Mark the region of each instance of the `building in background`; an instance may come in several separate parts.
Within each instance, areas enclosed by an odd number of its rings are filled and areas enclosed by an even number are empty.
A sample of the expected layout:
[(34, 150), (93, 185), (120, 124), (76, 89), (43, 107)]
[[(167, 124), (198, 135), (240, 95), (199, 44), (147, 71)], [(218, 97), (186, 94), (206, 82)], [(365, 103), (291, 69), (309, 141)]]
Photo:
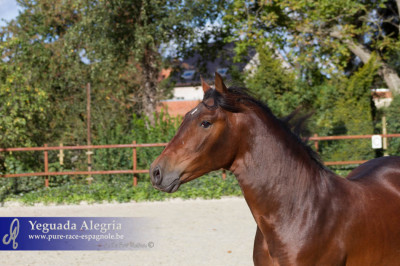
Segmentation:
[(392, 102), (393, 98), (391, 91), (387, 88), (380, 88), (376, 89), (372, 89), (371, 91), (372, 93), (372, 97), (375, 105), (379, 110), (381, 108), (390, 106), (391, 102)]
[(232, 81), (233, 72), (239, 73), (246, 69), (251, 69), (254, 60), (252, 60), (256, 55), (255, 51), (250, 51), (248, 57), (243, 60), (243, 62), (235, 63), (233, 62), (234, 52), (234, 44), (231, 43), (218, 50), (218, 54), (211, 54), (218, 49), (210, 49), (210, 54), (201, 56), (200, 54), (196, 53), (192, 56), (178, 63), (179, 65), (176, 71), (170, 73), (171, 79), (175, 84), (171, 99), (165, 100), (160, 102), (157, 108), (157, 111), (166, 110), (172, 116), (183, 116), (197, 105), (203, 98), (203, 91), (201, 85), (201, 77), (211, 85), (213, 84), (215, 72), (217, 72), (229, 82)]

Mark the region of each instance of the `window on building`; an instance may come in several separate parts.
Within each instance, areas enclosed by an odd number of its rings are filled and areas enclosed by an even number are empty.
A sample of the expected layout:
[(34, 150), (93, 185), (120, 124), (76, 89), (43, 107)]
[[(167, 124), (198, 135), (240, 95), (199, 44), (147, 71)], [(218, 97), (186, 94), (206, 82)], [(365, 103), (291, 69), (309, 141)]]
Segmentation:
[(195, 72), (195, 70), (185, 70), (181, 76), (182, 78), (187, 80), (192, 79), (193, 79)]
[(227, 75), (228, 69), (229, 68), (218, 68), (217, 71), (221, 76), (225, 77)]

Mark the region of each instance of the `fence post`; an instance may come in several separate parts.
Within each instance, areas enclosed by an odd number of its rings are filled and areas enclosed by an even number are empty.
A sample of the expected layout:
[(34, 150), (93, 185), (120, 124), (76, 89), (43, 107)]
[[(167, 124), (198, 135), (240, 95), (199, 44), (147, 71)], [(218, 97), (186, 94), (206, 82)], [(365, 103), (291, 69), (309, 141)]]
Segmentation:
[[(314, 144), (316, 152), (318, 152), (319, 148), (319, 144), (317, 139), (316, 141), (315, 139)], [(318, 133), (317, 135), (315, 132), (314, 137), (318, 137)]]
[(388, 143), (386, 135), (387, 135), (387, 126), (386, 117), (384, 114), (382, 117), (382, 134), (384, 135), (383, 140), (383, 146), (384, 156), (389, 156), (388, 152), (387, 148), (388, 150)]
[(222, 170), (222, 179), (225, 180), (226, 178), (226, 171), (224, 170)]
[(89, 185), (91, 185), (91, 184), (93, 180), (93, 178), (90, 172), (92, 171), (92, 161), (91, 156), (95, 153), (90, 149), (88, 149), (86, 153), (87, 157), (87, 166), (88, 166), (87, 168), (89, 173), (86, 179)]
[(59, 158), (59, 162), (60, 166), (63, 166), (64, 164), (64, 152), (62, 148), (63, 147), (63, 143), (61, 143), (59, 144), (61, 149), (59, 150), (59, 154), (56, 156)]
[[(44, 159), (45, 173), (47, 174), (48, 172), (48, 150), (44, 150)], [(47, 175), (45, 177), (45, 187), (49, 187), (49, 176)], [(49, 146), (46, 144), (44, 144), (44, 147), (46, 148)]]
[[(92, 145), (91, 140), (91, 84), (87, 82), (86, 91), (86, 95), (87, 99), (86, 103), (87, 117), (87, 145), (90, 146)], [(91, 149), (88, 149), (86, 153), (87, 155), (87, 162), (89, 175), (86, 179), (89, 185), (91, 185), (93, 178), (91, 174), (90, 173), (92, 170), (92, 163), (91, 156), (93, 153)]]
[[(136, 147), (137, 146), (133, 147), (133, 172), (134, 170), (133, 179), (133, 186), (137, 186), (137, 177), (135, 172), (137, 169), (137, 151)], [(135, 145), (136, 145), (136, 141), (131, 142)]]

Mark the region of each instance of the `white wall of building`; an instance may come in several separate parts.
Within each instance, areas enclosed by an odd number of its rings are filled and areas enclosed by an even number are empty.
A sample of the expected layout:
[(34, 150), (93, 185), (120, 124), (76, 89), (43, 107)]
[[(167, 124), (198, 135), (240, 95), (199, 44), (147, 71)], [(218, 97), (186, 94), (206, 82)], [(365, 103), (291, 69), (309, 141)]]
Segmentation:
[(202, 100), (203, 98), (203, 94), (204, 94), (202, 89), (201, 86), (197, 86), (195, 87), (178, 87), (174, 88), (173, 96), (173, 100)]

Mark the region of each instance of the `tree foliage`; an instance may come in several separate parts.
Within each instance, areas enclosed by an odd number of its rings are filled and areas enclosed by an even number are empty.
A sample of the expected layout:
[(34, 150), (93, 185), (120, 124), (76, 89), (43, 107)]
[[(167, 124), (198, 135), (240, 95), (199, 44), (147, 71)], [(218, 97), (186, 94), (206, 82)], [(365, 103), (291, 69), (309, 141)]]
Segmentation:
[[(301, 105), (306, 110), (312, 110), (314, 114), (310, 122), (311, 132), (321, 135), (366, 134), (381, 133), (381, 129), (375, 127), (380, 119), (381, 112), (377, 112), (372, 102), (370, 88), (388, 87), (394, 95), (400, 93), (399, 62), (399, 1), (391, 0), (348, 1), (344, 0), (327, 1), (285, 1), (231, 0), (225, 12), (223, 20), (231, 35), (225, 40), (235, 41), (237, 54), (246, 54), (249, 47), (255, 47), (259, 50), (261, 66), (253, 77), (248, 79), (248, 86), (254, 89), (259, 96), (264, 98), (279, 115), (291, 112), (286, 108)], [(320, 142), (320, 151), (325, 160), (365, 159), (377, 156), (370, 146), (369, 140), (358, 141)], [(291, 65), (290, 71), (279, 66), (278, 62), (283, 60)], [(393, 114), (392, 119), (397, 120)]]
[[(395, 133), (399, 133), (400, 131), (400, 121), (399, 117), (400, 103), (400, 96), (395, 96), (390, 106), (388, 107), (384, 110), (384, 114), (386, 115), (387, 123), (387, 128), (388, 134)], [(400, 154), (400, 138), (389, 138), (388, 141), (388, 154), (391, 155), (396, 155)]]
[(0, 101), (2, 102), (0, 120), (0, 142), (2, 147), (14, 147), (18, 145), (31, 146), (35, 144), (31, 140), (45, 138), (46, 132), (45, 128), (39, 133), (35, 128), (36, 126), (45, 125), (47, 121), (47, 117), (46, 113), (49, 109), (48, 99), (48, 95), (42, 88), (32, 87), (28, 82), (25, 75), (18, 68), (14, 69), (9, 67), (3, 63), (0, 68), (2, 82), (0, 84)]
[[(319, 111), (316, 115), (316, 132), (320, 135), (353, 135), (374, 134), (375, 109), (372, 102), (371, 87), (377, 74), (377, 70), (378, 66), (375, 60), (371, 60), (350, 77), (342, 76), (320, 88), (324, 90), (317, 96), (317, 100), (315, 106), (319, 107)], [(375, 157), (375, 152), (371, 148), (370, 139), (358, 140), (327, 142), (322, 142), (321, 148), (320, 152), (325, 160), (331, 161), (371, 159)]]
[(240, 43), (236, 49), (240, 52), (245, 52), (248, 45), (256, 46), (262, 44), (269, 43), (275, 46), (275, 49), (285, 53), (288, 60), (295, 67), (307, 67), (317, 62), (321, 71), (331, 74), (341, 71), (348, 71), (352, 72), (358, 68), (361, 63), (367, 64), (374, 52), (376, 55), (375, 59), (381, 63), (378, 73), (385, 84), (396, 94), (400, 92), (400, 78), (396, 70), (399, 51), (399, 8), (394, 0), (349, 1), (345, 0), (332, 1), (328, 0), (318, 1), (301, 0), (297, 1), (260, 1), (232, 0), (224, 18), (232, 33), (230, 40), (234, 40)]
[[(304, 114), (313, 113), (310, 119), (307, 131), (321, 136), (336, 135), (374, 134), (374, 128), (375, 110), (373, 106), (370, 89), (377, 75), (378, 64), (372, 59), (350, 76), (338, 73), (328, 78), (321, 76), (317, 69), (311, 68), (301, 74), (305, 75), (301, 79), (294, 69), (287, 69), (283, 68), (280, 60), (270, 50), (259, 50), (259, 58), (260, 64), (256, 72), (246, 79), (247, 86), (262, 100), (266, 102), (276, 116), (284, 117), (300, 106)], [(369, 141), (359, 141), (321, 142), (319, 151), (325, 161), (332, 161), (370, 159), (374, 157), (375, 153), (370, 147)]]
[[(51, 134), (31, 140), (32, 144), (41, 145), (45, 142), (84, 143), (86, 139), (86, 84), (90, 82), (92, 90), (92, 111), (93, 137), (96, 138), (99, 132), (106, 131), (118, 125), (128, 126), (133, 113), (147, 116), (152, 124), (156, 103), (166, 94), (168, 87), (167, 82), (161, 82), (159, 75), (165, 61), (162, 57), (163, 47), (168, 47), (171, 42), (175, 43), (177, 53), (194, 44), (202, 29), (206, 27), (207, 19), (217, 16), (218, 0), (199, 1), (172, 1), (160, 0), (132, 1), (118, 0), (106, 1), (58, 0), (54, 1), (44, 0), (37, 1), (27, 0), (18, 0), (22, 10), (18, 17), (0, 31), (2, 64), (9, 69), (18, 69), (19, 73), (24, 73), (26, 86), (41, 89), (47, 96), (52, 111), (46, 113), (46, 125), (36, 124), (35, 130), (38, 136), (41, 129), (46, 127)], [(9, 71), (3, 71), (3, 80), (9, 80)]]
[(280, 60), (275, 58), (273, 52), (267, 49), (258, 49), (259, 60), (260, 64), (256, 72), (246, 79), (246, 85), (254, 91), (258, 98), (264, 102), (267, 102), (273, 113), (279, 116), (283, 116), (300, 105), (301, 101), (299, 92), (296, 92), (299, 88), (296, 83), (296, 75), (292, 70), (284, 69)]

